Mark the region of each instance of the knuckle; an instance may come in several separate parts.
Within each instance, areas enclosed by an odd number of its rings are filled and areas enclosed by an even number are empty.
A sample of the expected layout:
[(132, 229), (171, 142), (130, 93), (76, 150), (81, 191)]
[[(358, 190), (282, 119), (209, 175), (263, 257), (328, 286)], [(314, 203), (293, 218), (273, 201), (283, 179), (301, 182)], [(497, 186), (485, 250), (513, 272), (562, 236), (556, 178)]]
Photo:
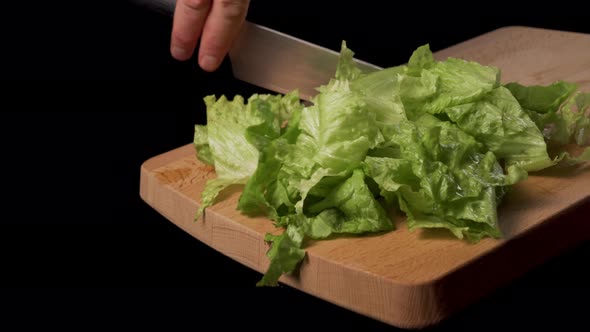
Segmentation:
[(184, 6), (191, 10), (196, 11), (206, 11), (210, 8), (211, 0), (184, 0), (183, 2)]
[(202, 41), (201, 48), (205, 53), (212, 54), (219, 54), (223, 53), (226, 47), (226, 46), (223, 41), (218, 38), (206, 38), (206, 35)]
[(193, 41), (195, 38), (190, 34), (183, 31), (174, 31), (172, 37), (173, 40), (175, 44), (181, 45), (185, 47), (192, 45), (194, 43)]
[(250, 1), (244, 0), (218, 0), (218, 4), (219, 4), (222, 10), (224, 17), (230, 19), (241, 19), (246, 14), (248, 7)]

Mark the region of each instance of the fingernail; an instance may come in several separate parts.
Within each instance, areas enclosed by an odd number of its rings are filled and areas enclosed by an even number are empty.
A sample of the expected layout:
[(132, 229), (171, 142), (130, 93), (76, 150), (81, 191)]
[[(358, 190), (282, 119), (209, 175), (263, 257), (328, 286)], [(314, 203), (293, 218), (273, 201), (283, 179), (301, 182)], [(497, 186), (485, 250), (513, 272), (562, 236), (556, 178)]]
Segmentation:
[(190, 52), (186, 49), (179, 47), (176, 46), (171, 48), (171, 53), (174, 58), (181, 61), (186, 60), (189, 58), (190, 58)]
[(217, 68), (218, 62), (217, 58), (214, 57), (209, 55), (206, 55), (201, 58), (200, 65), (204, 70), (208, 71), (212, 71)]

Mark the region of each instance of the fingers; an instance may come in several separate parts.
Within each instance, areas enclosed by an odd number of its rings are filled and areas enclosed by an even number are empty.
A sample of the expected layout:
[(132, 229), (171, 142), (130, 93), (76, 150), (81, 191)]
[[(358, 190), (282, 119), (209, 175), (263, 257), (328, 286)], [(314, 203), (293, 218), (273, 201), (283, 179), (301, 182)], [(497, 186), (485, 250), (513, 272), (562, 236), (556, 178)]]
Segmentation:
[(171, 55), (176, 59), (182, 61), (190, 59), (193, 53), (202, 30), (208, 15), (211, 9), (211, 0), (178, 0), (175, 9), (170, 49)]
[(232, 43), (237, 35), (246, 16), (249, 4), (249, 0), (213, 0), (212, 7), (204, 25), (199, 53), (199, 64), (203, 70), (210, 71), (216, 70), (224, 57), (228, 52)]

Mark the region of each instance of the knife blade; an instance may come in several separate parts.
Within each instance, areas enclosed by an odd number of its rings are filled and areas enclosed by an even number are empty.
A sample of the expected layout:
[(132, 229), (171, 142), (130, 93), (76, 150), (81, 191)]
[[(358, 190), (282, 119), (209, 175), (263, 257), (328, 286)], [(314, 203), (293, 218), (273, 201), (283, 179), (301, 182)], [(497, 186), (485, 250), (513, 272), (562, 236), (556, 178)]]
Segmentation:
[[(234, 76), (239, 79), (275, 92), (284, 93), (297, 89), (302, 99), (309, 100), (317, 93), (316, 88), (327, 83), (334, 77), (340, 53), (269, 28), (246, 21), (243, 26), (229, 53)], [(379, 67), (355, 58), (356, 63), (363, 72), (378, 71)]]
[[(317, 93), (316, 88), (329, 82), (334, 76), (339, 56), (339, 52), (323, 47), (289, 35), (251, 22), (245, 21), (229, 52), (229, 56), (234, 77), (238, 79), (271, 91), (283, 94), (298, 89), (301, 99), (309, 100)], [(172, 15), (176, 0), (135, 0), (135, 2), (145, 5), (152, 9)], [(358, 59), (353, 60), (364, 73), (382, 69), (377, 66)]]

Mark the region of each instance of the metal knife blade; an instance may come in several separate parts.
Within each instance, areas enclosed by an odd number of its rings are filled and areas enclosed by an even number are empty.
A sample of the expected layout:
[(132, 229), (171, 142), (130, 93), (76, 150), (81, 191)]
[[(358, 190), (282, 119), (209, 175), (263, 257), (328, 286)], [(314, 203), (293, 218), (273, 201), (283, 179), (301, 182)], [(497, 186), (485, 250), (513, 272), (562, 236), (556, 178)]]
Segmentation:
[[(234, 76), (238, 79), (274, 92), (285, 93), (297, 89), (302, 99), (309, 100), (317, 93), (316, 88), (329, 82), (334, 76), (339, 56), (338, 52), (251, 22), (245, 21), (230, 51), (229, 56)], [(133, 0), (136, 2), (147, 6), (152, 9), (172, 15), (176, 0)], [(382, 68), (369, 63), (356, 59), (354, 60), (362, 71), (367, 72), (378, 70)]]
[[(280, 32), (249, 22), (245, 22), (229, 53), (234, 76), (239, 79), (275, 92), (284, 93), (297, 89), (302, 99), (309, 100), (317, 93), (316, 88), (327, 83), (334, 77), (339, 57), (339, 53)], [(380, 69), (380, 67), (355, 59), (356, 63), (363, 72), (368, 72)]]

